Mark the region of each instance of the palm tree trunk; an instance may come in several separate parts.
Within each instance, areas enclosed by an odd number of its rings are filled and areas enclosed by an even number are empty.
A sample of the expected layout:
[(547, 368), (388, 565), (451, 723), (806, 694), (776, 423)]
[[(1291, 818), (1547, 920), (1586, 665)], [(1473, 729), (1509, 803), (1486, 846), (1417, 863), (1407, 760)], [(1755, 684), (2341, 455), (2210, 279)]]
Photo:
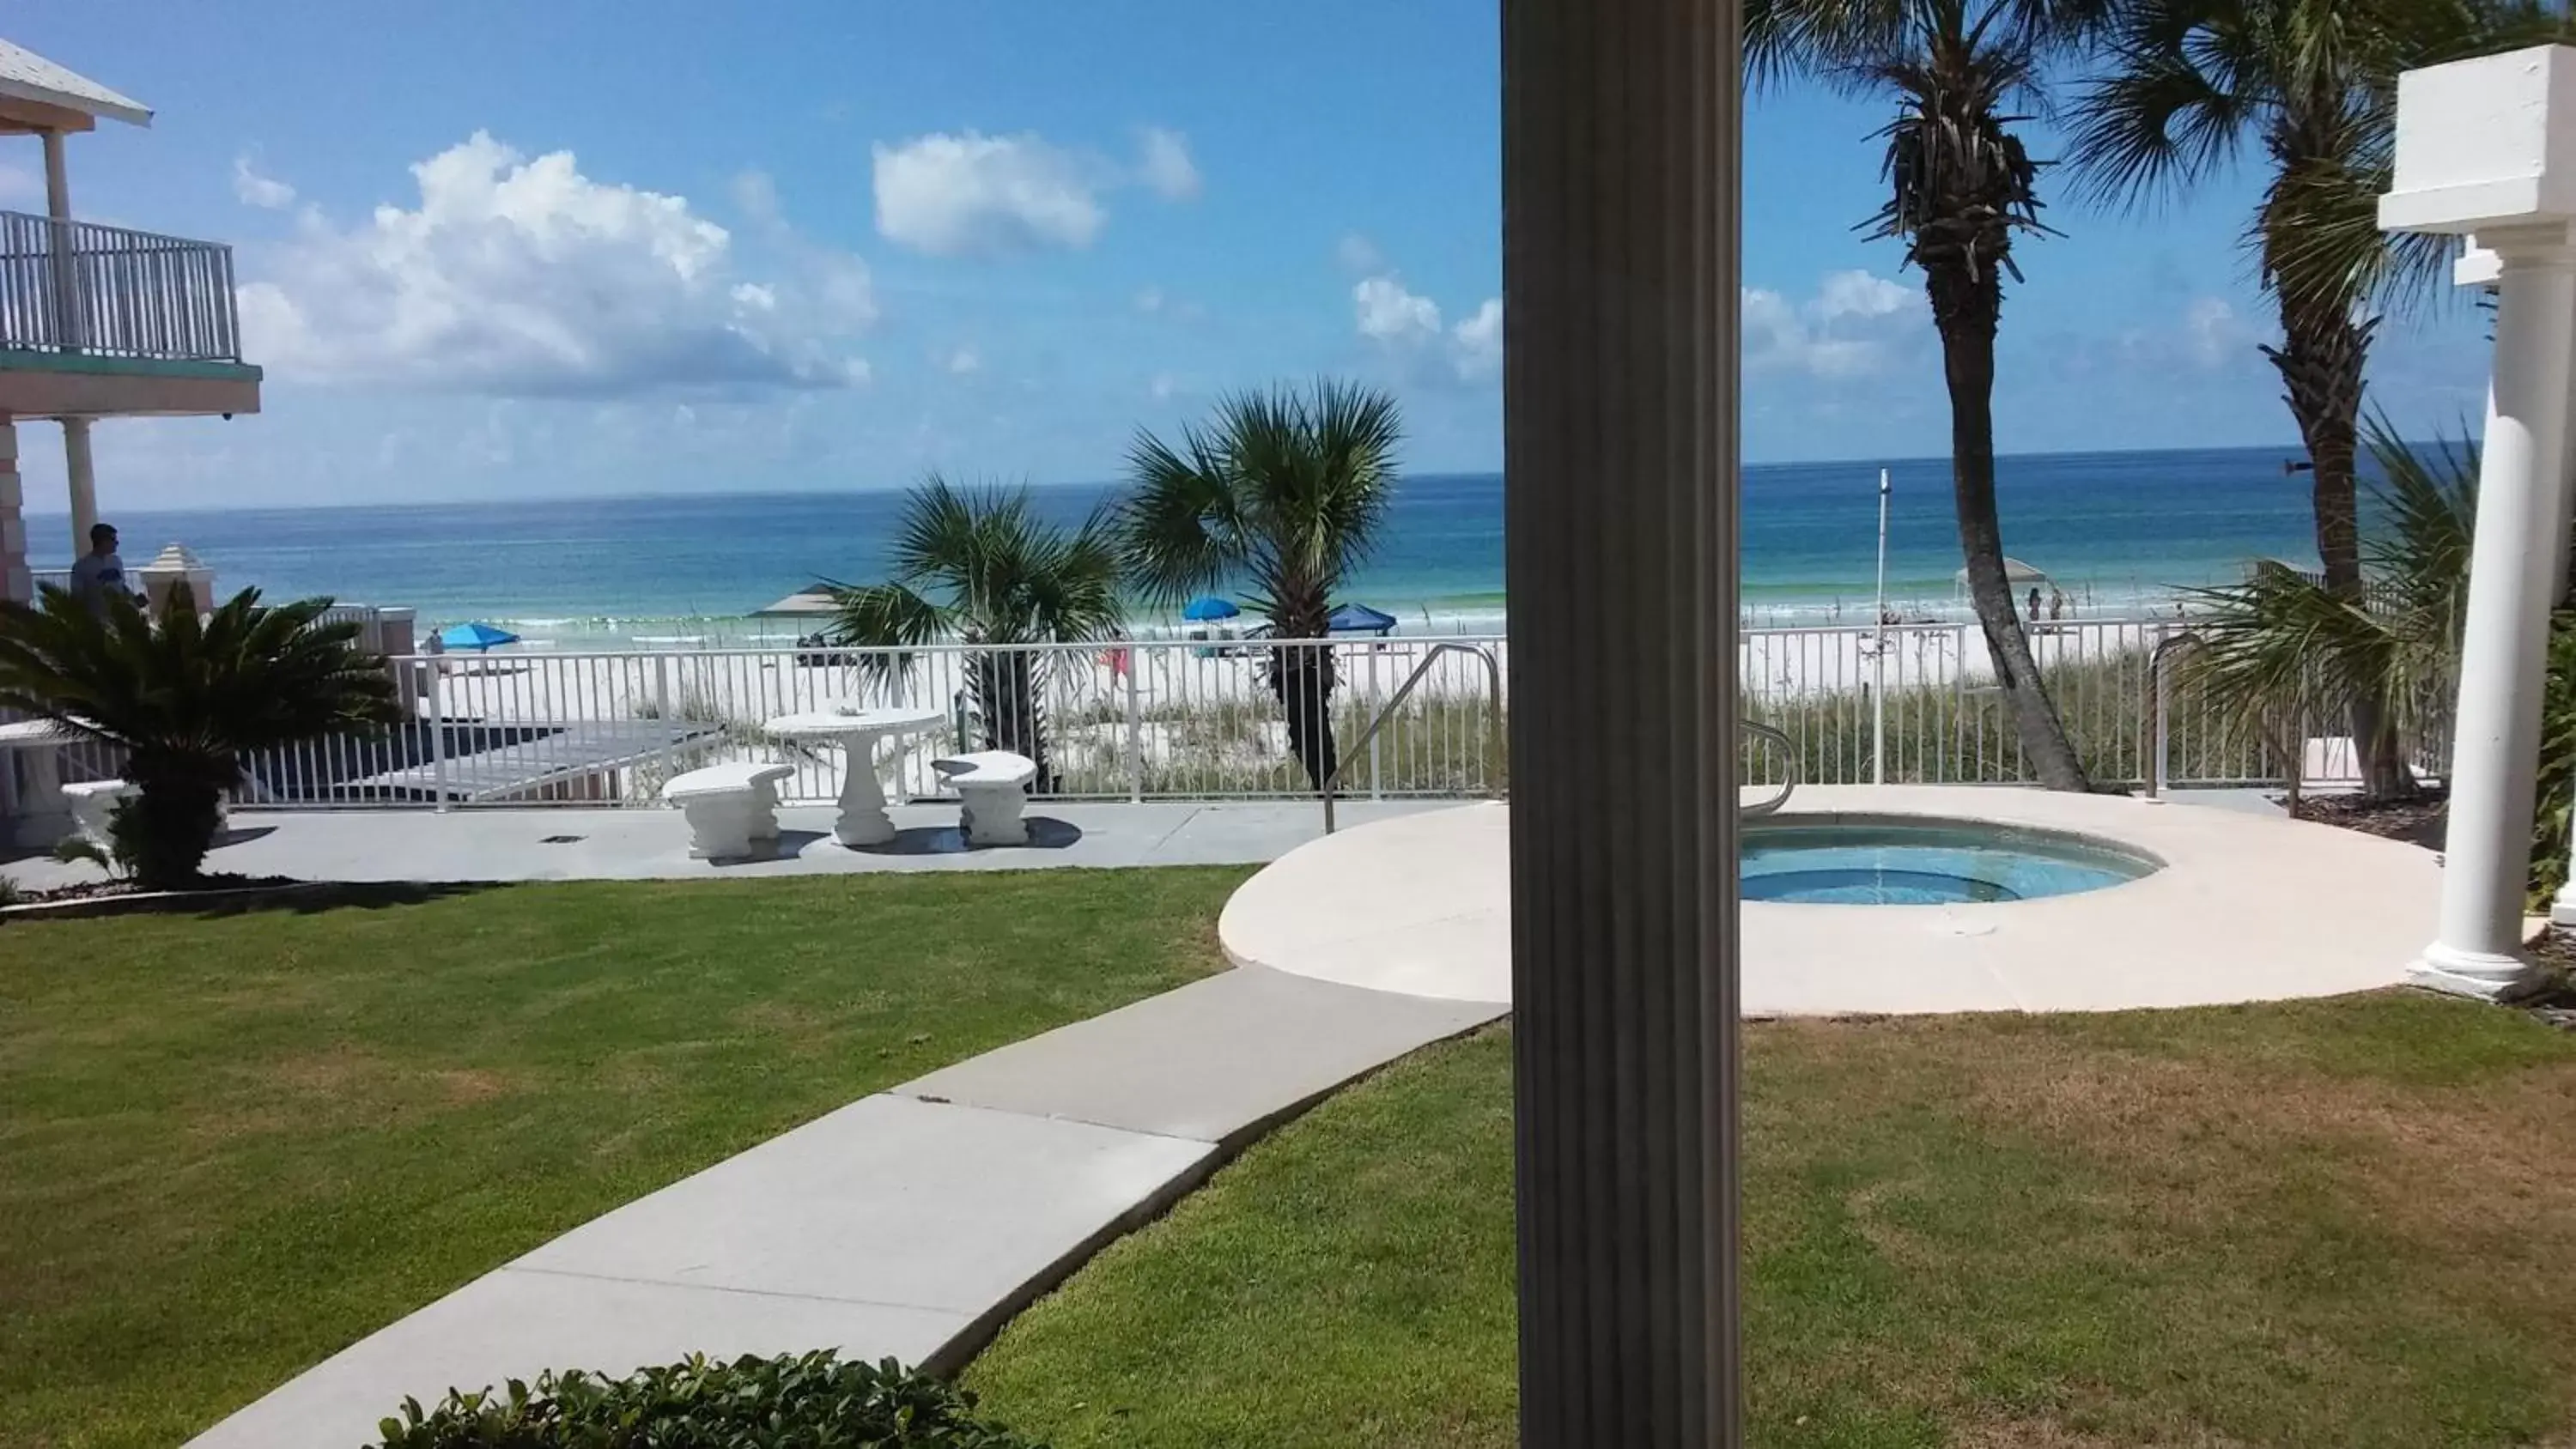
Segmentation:
[(971, 672), (982, 722), (982, 744), (985, 749), (1008, 751), (1029, 758), (1038, 768), (1031, 788), (1038, 794), (1051, 793), (1055, 785), (1046, 749), (1034, 651), (1018, 650), (979, 655)]
[(1991, 404), (1994, 376), (1994, 346), (2001, 301), (2000, 281), (1991, 264), (1973, 269), (1963, 261), (1926, 266), (1928, 288), (1941, 338), (1952, 414), (1954, 497), (1970, 592), (2022, 751), (2044, 787), (2080, 793), (2090, 789), (2087, 775), (2037, 669), (2006, 571), (1995, 492)]
[[(2316, 541), (2326, 587), (2350, 600), (2363, 600), (2366, 586), (2361, 572), (2357, 496), (2358, 419), (2372, 326), (2327, 301), (2298, 303), (2285, 296), (2280, 300), (2284, 346), (2263, 349), (2285, 381), (2286, 398), (2310, 458)], [(2349, 702), (2349, 726), (2362, 765), (2364, 794), (2378, 800), (2416, 794), (2416, 783), (2391, 720), (2379, 700), (2364, 693)]]
[(129, 757), (129, 770), (140, 787), (139, 796), (123, 809), (131, 814), (126, 827), (137, 885), (147, 890), (181, 890), (197, 882), (220, 819), (222, 790), (186, 772), (169, 773), (134, 768), (136, 762)]
[(1338, 750), (1330, 719), (1330, 698), (1336, 682), (1331, 649), (1318, 643), (1274, 649), (1271, 680), (1285, 712), (1291, 750), (1300, 760), (1313, 786), (1319, 793), (1338, 767)]

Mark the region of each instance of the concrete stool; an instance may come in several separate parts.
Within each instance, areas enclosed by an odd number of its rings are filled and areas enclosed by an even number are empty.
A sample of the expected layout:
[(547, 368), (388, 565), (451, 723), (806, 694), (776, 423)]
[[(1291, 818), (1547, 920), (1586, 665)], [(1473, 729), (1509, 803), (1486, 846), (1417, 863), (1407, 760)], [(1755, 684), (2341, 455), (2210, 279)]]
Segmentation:
[(995, 750), (932, 760), (932, 767), (961, 798), (961, 826), (969, 845), (1023, 845), (1029, 840), (1024, 814), (1027, 787), (1037, 774), (1036, 762), (1017, 753)]
[(709, 766), (676, 776), (662, 788), (662, 800), (683, 809), (692, 831), (691, 857), (714, 860), (747, 858), (755, 853), (755, 843), (764, 843), (773, 851), (778, 837), (776, 783), (794, 774), (794, 766), (783, 763), (744, 762)]

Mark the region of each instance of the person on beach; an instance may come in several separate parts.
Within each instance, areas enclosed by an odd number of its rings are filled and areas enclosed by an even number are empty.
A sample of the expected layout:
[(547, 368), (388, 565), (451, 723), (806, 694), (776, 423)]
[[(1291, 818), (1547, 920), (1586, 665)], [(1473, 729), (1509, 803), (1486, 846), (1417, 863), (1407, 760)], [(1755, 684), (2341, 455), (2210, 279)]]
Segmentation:
[(2049, 599), (2048, 618), (2053, 623), (2062, 619), (2067, 601), (2062, 591), (2052, 587)]
[(104, 618), (108, 608), (107, 598), (111, 592), (131, 597), (121, 559), (117, 551), (119, 538), (117, 530), (109, 524), (97, 523), (89, 530), (90, 552), (76, 561), (70, 572), (71, 592), (93, 615)]
[(2028, 622), (2034, 626), (2041, 620), (2041, 593), (2035, 584), (2029, 591), (2026, 602)]

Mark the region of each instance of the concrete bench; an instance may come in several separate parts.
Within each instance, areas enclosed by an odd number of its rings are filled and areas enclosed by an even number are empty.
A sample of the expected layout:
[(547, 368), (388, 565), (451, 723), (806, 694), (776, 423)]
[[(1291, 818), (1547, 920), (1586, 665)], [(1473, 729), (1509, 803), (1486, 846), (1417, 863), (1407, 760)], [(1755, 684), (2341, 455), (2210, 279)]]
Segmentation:
[(118, 779), (66, 783), (61, 788), (61, 793), (68, 805), (75, 834), (104, 850), (113, 850), (112, 822), (117, 807), (141, 794), (140, 786)]
[(753, 856), (757, 847), (774, 848), (778, 836), (776, 783), (794, 774), (794, 766), (783, 763), (742, 762), (708, 766), (676, 776), (663, 786), (662, 800), (683, 809), (692, 831), (691, 857), (715, 860)]
[(932, 767), (949, 787), (956, 789), (961, 799), (961, 825), (970, 845), (1021, 845), (1028, 841), (1028, 830), (1023, 816), (1028, 787), (1038, 772), (1034, 761), (1015, 753), (997, 749), (932, 760)]

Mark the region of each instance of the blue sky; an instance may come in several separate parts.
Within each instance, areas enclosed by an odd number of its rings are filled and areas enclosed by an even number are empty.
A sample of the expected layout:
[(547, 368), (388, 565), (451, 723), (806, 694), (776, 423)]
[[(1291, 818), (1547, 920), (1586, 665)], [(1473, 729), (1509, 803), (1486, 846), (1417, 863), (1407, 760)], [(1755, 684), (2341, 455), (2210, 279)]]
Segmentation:
[[(1110, 478), (1135, 427), (1173, 428), (1229, 388), (1332, 371), (1384, 383), (1405, 400), (1415, 469), (1484, 470), (1500, 466), (1497, 49), (1492, 0), (884, 4), (467, 3), (373, 7), (275, 0), (25, 0), (0, 33), (157, 108), (150, 131), (109, 124), (70, 143), (74, 204), (83, 217), (235, 243), (251, 357), (271, 369), (260, 418), (111, 423), (98, 429), (102, 496), (125, 507), (899, 485), (925, 470), (1046, 482)], [(2146, 214), (2095, 214), (2061, 194), (2006, 306), (1996, 431), (2008, 452), (2289, 443), (2296, 437), (2256, 345), (2270, 334), (2235, 239), (2255, 184), (2241, 176)], [(1946, 407), (1917, 277), (1852, 228), (1878, 204), (1878, 106), (1791, 86), (1758, 95), (1747, 124), (1745, 437), (1751, 461), (1927, 456), (1946, 450)], [(2380, 401), (2411, 428), (2448, 427), (2479, 412), (2485, 353), (2478, 314), (2455, 304), (2389, 329), (2375, 373)], [(0, 206), (42, 208), (36, 145), (0, 146)], [(55, 447), (31, 434), (26, 468), (40, 485), (60, 471)]]

